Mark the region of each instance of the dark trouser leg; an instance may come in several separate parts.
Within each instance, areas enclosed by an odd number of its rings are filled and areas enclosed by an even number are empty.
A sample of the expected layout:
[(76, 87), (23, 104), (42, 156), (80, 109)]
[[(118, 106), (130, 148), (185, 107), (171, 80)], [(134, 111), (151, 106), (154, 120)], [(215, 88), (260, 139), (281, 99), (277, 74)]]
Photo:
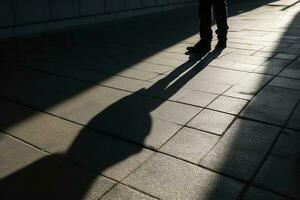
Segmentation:
[(211, 27), (212, 23), (212, 12), (211, 14), (212, 2), (214, 0), (199, 0), (199, 9), (200, 27), (200, 34), (201, 40), (206, 42), (209, 43), (211, 42), (212, 38), (212, 31)]
[(217, 24), (217, 28), (218, 28), (216, 32), (218, 36), (218, 40), (221, 41), (226, 41), (227, 37), (228, 27), (229, 29), (227, 22), (227, 5), (226, 0), (213, 0), (213, 4), (215, 15), (216, 22)]

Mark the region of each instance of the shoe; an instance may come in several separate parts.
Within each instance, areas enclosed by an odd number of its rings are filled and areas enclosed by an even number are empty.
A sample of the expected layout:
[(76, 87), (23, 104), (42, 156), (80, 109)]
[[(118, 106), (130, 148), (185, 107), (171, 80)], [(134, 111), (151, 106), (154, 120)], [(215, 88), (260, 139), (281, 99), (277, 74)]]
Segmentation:
[(188, 52), (191, 53), (207, 53), (211, 50), (211, 46), (210, 42), (205, 42), (207, 41), (200, 40), (197, 44), (192, 47), (187, 47)]

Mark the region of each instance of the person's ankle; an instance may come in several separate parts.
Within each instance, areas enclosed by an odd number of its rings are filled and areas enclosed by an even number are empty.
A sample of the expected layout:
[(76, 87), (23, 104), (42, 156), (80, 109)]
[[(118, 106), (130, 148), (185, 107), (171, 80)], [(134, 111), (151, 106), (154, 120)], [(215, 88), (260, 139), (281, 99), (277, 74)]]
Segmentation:
[(219, 39), (215, 47), (215, 49), (220, 49), (218, 50), (222, 49), (225, 49), (227, 46), (227, 39)]

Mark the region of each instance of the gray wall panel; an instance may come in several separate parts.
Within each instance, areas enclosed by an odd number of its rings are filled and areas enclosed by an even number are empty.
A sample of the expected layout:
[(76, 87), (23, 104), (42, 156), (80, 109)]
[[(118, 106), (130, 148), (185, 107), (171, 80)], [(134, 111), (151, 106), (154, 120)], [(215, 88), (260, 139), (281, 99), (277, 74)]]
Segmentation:
[(79, 1), (77, 0), (51, 0), (51, 15), (52, 19), (56, 19), (55, 20), (63, 18), (78, 17), (79, 15)]
[(80, 0), (80, 5), (81, 15), (87, 15), (100, 14), (104, 12), (105, 8), (105, 0)]
[(50, 8), (49, 1), (47, 0), (14, 0), (14, 3), (16, 22), (17, 25), (29, 23), (33, 23), (50, 20)]
[(14, 22), (13, 18), (12, 7), (12, 1), (10, 0), (0, 0), (0, 27), (11, 26), (12, 26)]

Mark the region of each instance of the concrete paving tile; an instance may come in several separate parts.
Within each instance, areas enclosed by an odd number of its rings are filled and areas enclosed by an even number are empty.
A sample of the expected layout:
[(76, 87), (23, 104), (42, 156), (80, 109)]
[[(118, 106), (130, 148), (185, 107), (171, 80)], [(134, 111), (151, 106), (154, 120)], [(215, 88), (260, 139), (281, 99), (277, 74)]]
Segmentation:
[(292, 115), (290, 119), (290, 121), (289, 121), (287, 126), (290, 128), (292, 128), (300, 130), (300, 108), (299, 104), (298, 104)]
[(193, 165), (168, 156), (159, 154), (158, 153), (140, 167), (132, 174), (124, 180), (124, 183), (161, 199), (226, 199), (235, 199), (241, 190), (242, 185), (234, 181)]
[(261, 57), (270, 58), (274, 56), (276, 54), (272, 52), (260, 51), (259, 51), (255, 53), (254, 52), (253, 56)]
[(284, 197), (261, 189), (254, 187), (250, 187), (246, 194), (245, 195), (243, 199), (246, 200), (278, 200), (289, 200), (289, 198)]
[(282, 71), (279, 75), (280, 76), (287, 77), (291, 78), (300, 79), (300, 70), (298, 69), (286, 68), (286, 69)]
[(256, 65), (250, 64), (236, 63), (232, 65), (233, 66), (227, 67), (230, 69), (242, 71), (247, 72), (251, 72), (260, 66)]
[(189, 104), (202, 107), (205, 107), (214, 100), (217, 96), (218, 95), (212, 94), (196, 91), (190, 91), (190, 92), (177, 99), (178, 102), (186, 103)]
[(299, 66), (300, 64), (300, 59), (298, 59), (292, 63), (284, 70), (280, 73), (280, 76), (288, 77), (293, 78), (300, 79), (300, 70)]
[(275, 55), (274, 58), (278, 59), (289, 60), (293, 60), (299, 56), (297, 55), (289, 54), (279, 53)]
[(141, 70), (148, 71), (156, 73), (164, 73), (174, 69), (173, 67), (170, 67), (162, 65), (155, 64), (142, 62), (137, 64), (132, 65), (132, 68), (135, 68)]
[(139, 80), (124, 77), (118, 76), (110, 76), (106, 74), (102, 74), (99, 72), (92, 71), (88, 70), (85, 70), (78, 68), (69, 67), (54, 63), (47, 63), (39, 61), (28, 61), (24, 63), (23, 64), (23, 65), (30, 66), (30, 68), (38, 69), (43, 71), (60, 75), (85, 81), (92, 83), (118, 88), (134, 92), (138, 90), (148, 86), (150, 84), (146, 82)]
[[(151, 156), (152, 152), (137, 146), (132, 145), (94, 131), (85, 128), (70, 122), (42, 113), (34, 113), (35, 116), (28, 115), (33, 113), (31, 109), (11, 103), (2, 103), (1, 107), (7, 107), (7, 110), (11, 112), (8, 119), (1, 121), (1, 129), (12, 135), (21, 139), (33, 145), (52, 153), (60, 153), (60, 157), (65, 157), (88, 168), (104, 174), (109, 177), (119, 180), (127, 175), (141, 162)], [(160, 131), (154, 141), (160, 140), (157, 138), (163, 138), (167, 135), (169, 130), (176, 132), (179, 129), (171, 130), (175, 127), (164, 127), (168, 130), (163, 131), (160, 125)], [(19, 121), (19, 112), (27, 113), (30, 120)], [(143, 143), (147, 135), (137, 135), (134, 140)], [(169, 136), (161, 141), (156, 143), (162, 144), (173, 135)], [(89, 126), (93, 126), (93, 123), (97, 123), (97, 121), (91, 121)], [(154, 132), (157, 128), (154, 125)], [(9, 126), (4, 126), (10, 122)], [(42, 126), (43, 131), (40, 130)], [(161, 134), (162, 131), (165, 135)]]
[(228, 43), (228, 47), (233, 48), (244, 49), (258, 51), (256, 50), (260, 50), (264, 47), (262, 45), (250, 44), (234, 43)]
[(184, 61), (190, 60), (189, 59), (189, 55), (175, 53), (171, 53), (166, 51), (162, 51), (157, 54), (155, 55), (166, 58), (179, 60)]
[(282, 88), (272, 87), (266, 87), (256, 96), (253, 99), (247, 106), (241, 114), (242, 116), (254, 119), (272, 123), (280, 125), (283, 125), (288, 118), (294, 107), (300, 98), (300, 92)]
[(227, 114), (209, 110), (205, 109), (199, 113), (193, 120), (188, 123), (188, 126), (201, 130), (211, 132), (220, 135), (222, 134), (234, 119), (235, 117), (232, 115)]
[(209, 105), (208, 108), (224, 112), (237, 115), (245, 106), (248, 102), (247, 100), (240, 99), (229, 97), (224, 96), (220, 96)]
[(122, 184), (118, 184), (111, 190), (101, 198), (99, 199), (104, 200), (154, 200), (157, 198), (154, 198), (140, 192)]
[(216, 144), (219, 139), (219, 137), (214, 135), (193, 129), (187, 128), (183, 128), (159, 150), (163, 152), (174, 156), (194, 163), (197, 164), (204, 155)]
[(266, 62), (262, 64), (262, 66), (275, 67), (282, 68), (282, 69), (287, 66), (290, 62), (289, 60), (275, 59), (277, 58), (272, 58), (266, 61)]
[(253, 72), (262, 74), (271, 75), (277, 75), (282, 71), (284, 67), (276, 66), (262, 66), (264, 65), (260, 66), (253, 71)]
[(235, 62), (228, 60), (224, 60), (220, 61), (219, 59), (215, 59), (208, 65), (213, 66), (224, 68), (228, 68), (234, 64), (235, 64)]
[(198, 79), (202, 81), (206, 81), (219, 83), (224, 84), (233, 85), (247, 76), (248, 76), (248, 73), (244, 72), (231, 70), (227, 69), (223, 69), (214, 67), (206, 67), (206, 68), (196, 75), (194, 79)]
[(144, 62), (156, 64), (163, 65), (170, 67), (177, 67), (185, 63), (185, 61), (172, 59), (160, 57), (150, 58), (152, 57), (145, 59), (142, 61)]
[(75, 55), (76, 56), (71, 56), (70, 58), (64, 57), (64, 59), (66, 59), (61, 62), (67, 66), (76, 67), (77, 67), (88, 70), (93, 70), (102, 73), (117, 75), (140, 80), (147, 80), (157, 76), (157, 73), (156, 73), (149, 71), (132, 68), (131, 69), (131, 65), (125, 64), (120, 61), (112, 60), (112, 57), (110, 60), (106, 58), (95, 58), (94, 60), (90, 58), (82, 58), (81, 56)]
[(1, 134), (0, 146), (1, 152), (1, 160), (4, 161), (1, 165), (0, 175), (1, 177), (0, 185), (1, 187), (0, 191), (3, 199), (37, 199), (44, 198), (47, 193), (47, 198), (52, 199), (62, 198), (66, 199), (70, 198), (72, 199), (80, 197), (83, 199), (97, 199), (109, 190), (115, 183), (115, 182), (82, 169), (56, 158), (45, 154), (38, 150), (24, 143)]
[(193, 79), (189, 81), (185, 86), (186, 89), (195, 90), (210, 93), (217, 94), (221, 94), (227, 90), (227, 89), (231, 87), (231, 85), (225, 84), (216, 83), (204, 81)]
[(1, 152), (0, 156), (1, 160), (0, 172), (1, 182), (6, 177), (8, 177), (13, 174), (17, 172), (23, 168), (40, 159), (46, 155), (46, 154), (33, 148), (26, 144), (11, 137), (6, 135), (2, 132), (0, 132), (0, 138), (1, 136), (0, 145)]
[(163, 103), (158, 107), (151, 112), (151, 116), (155, 117), (156, 118), (183, 125), (186, 123), (201, 111), (203, 109), (196, 107), (182, 104), (174, 102), (168, 102), (168, 101)]
[(271, 86), (287, 88), (289, 89), (300, 90), (300, 80), (288, 78), (280, 77), (276, 77), (276, 78), (272, 80), (269, 84)]
[(241, 179), (245, 180), (249, 180), (254, 174), (257, 168), (275, 139), (275, 138), (279, 131), (279, 128), (246, 120), (238, 120), (234, 122), (234, 123), (225, 134), (220, 141), (209, 154), (206, 155), (200, 164), (206, 167), (225, 174)]
[(102, 85), (106, 86), (111, 87), (118, 89), (124, 90), (132, 92), (136, 92), (140, 90), (149, 86), (150, 86), (150, 84), (144, 81), (133, 79), (128, 78), (124, 77), (116, 76), (111, 76), (103, 81), (99, 81), (96, 83)]
[(262, 64), (267, 60), (267, 58), (252, 56), (240, 55), (232, 53), (228, 54), (227, 54), (221, 58), (219, 59), (222, 60), (229, 60), (235, 62), (247, 64), (261, 65)]
[(300, 147), (299, 149), (300, 141), (300, 132), (298, 132), (286, 129), (281, 135), (270, 155), (259, 172), (254, 181), (256, 184), (288, 196), (298, 199), (300, 198), (300, 194), (299, 189), (300, 185), (299, 164), (299, 158)]
[[(184, 124), (202, 109), (196, 107), (170, 102), (165, 102), (161, 100), (134, 94), (126, 96), (114, 102), (113, 96), (108, 93), (101, 92), (99, 98), (94, 95), (93, 97), (88, 94), (68, 102), (67, 105), (56, 106), (56, 108), (51, 110), (51, 112), (68, 119), (119, 137), (135, 142), (139, 144), (148, 146), (152, 148), (158, 148), (170, 137), (179, 130), (180, 126), (173, 123)], [(92, 92), (91, 95), (96, 93)]]
[(240, 98), (248, 100), (251, 100), (253, 96), (255, 96), (260, 89), (273, 77), (269, 75), (256, 74), (252, 73), (254, 74), (251, 74), (237, 84), (232, 87), (224, 93), (224, 95), (233, 97)]
[[(192, 78), (194, 79), (190, 79), (184, 86), (183, 84), (183, 88), (189, 90), (193, 90), (207, 93), (220, 94), (227, 90), (231, 85), (213, 82), (211, 81), (203, 81), (200, 79)], [(150, 80), (149, 81), (149, 82), (154, 83), (159, 83), (157, 82), (165, 78), (169, 78), (173, 80), (169, 82), (175, 81), (172, 79), (174, 78), (168, 77), (165, 75), (160, 75)], [(154, 93), (161, 93), (166, 91), (164, 90), (157, 90), (159, 91), (154, 91)], [(161, 96), (163, 96), (162, 94)]]
[(257, 51), (253, 50), (241, 49), (237, 49), (231, 52), (233, 52), (233, 53), (241, 55), (248, 55), (249, 56), (255, 53)]
[(140, 80), (148, 80), (155, 77), (156, 75), (157, 77), (157, 73), (150, 72), (141, 70), (133, 69), (134, 68), (130, 69), (126, 69), (119, 72), (114, 75), (116, 75), (132, 78), (134, 78)]

